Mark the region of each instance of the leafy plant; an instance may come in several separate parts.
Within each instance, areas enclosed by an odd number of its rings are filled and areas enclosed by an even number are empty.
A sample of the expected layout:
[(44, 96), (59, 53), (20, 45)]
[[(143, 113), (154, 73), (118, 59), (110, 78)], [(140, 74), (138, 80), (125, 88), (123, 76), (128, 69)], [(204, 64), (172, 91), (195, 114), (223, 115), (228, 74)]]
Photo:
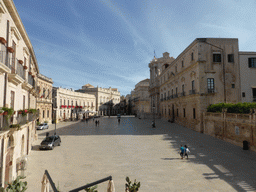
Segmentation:
[(99, 192), (95, 189), (97, 189), (97, 185), (95, 186), (94, 186), (84, 189), (86, 192)]
[(134, 183), (131, 182), (129, 178), (130, 177), (126, 177), (126, 181), (127, 183), (125, 185), (126, 190), (128, 190), (128, 192), (137, 192), (139, 190), (140, 186), (140, 182), (137, 183), (135, 178)]
[(13, 124), (9, 126), (11, 127), (9, 128), (20, 128), (20, 124)]
[(0, 188), (1, 192), (23, 192), (27, 190), (27, 182), (20, 181), (20, 179), (24, 179), (25, 177), (18, 176), (13, 182), (8, 184), (5, 190), (3, 189), (5, 188)]
[(29, 110), (20, 110), (18, 111), (22, 113), (21, 114), (23, 117), (27, 115), (28, 111)]
[(37, 111), (36, 109), (28, 109), (29, 114), (30, 113), (33, 113), (34, 115), (38, 112)]
[(222, 112), (222, 110), (223, 108), (227, 108), (227, 112), (230, 113), (241, 113), (246, 114), (250, 113), (251, 109), (255, 109), (256, 107), (256, 103), (248, 103), (244, 102), (246, 103), (239, 103), (235, 104), (229, 103), (223, 103), (213, 104), (207, 107), (207, 112)]
[(7, 112), (7, 114), (6, 118), (9, 119), (14, 113), (14, 112), (13, 108), (10, 108), (4, 107), (1, 109), (5, 112)]

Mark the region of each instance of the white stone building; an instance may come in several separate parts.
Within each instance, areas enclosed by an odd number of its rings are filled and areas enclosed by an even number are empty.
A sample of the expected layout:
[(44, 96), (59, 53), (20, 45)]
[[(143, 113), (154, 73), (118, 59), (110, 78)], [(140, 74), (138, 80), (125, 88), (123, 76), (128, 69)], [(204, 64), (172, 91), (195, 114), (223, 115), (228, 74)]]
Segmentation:
[[(16, 178), (20, 173), (20, 169), (19, 165), (23, 162), (22, 159), (25, 159), (25, 155), (29, 154), (33, 142), (36, 138), (35, 121), (36, 115), (29, 113), (25, 113), (30, 109), (36, 109), (36, 87), (37, 75), (39, 71), (38, 65), (32, 45), (20, 18), (13, 1), (11, 0), (0, 0), (0, 109), (4, 107), (7, 110), (13, 109), (15, 113), (7, 118), (6, 113), (0, 113), (0, 186), (4, 186), (6, 182), (10, 182)], [(16, 128), (10, 128), (10, 126), (19, 126), (20, 126), (19, 130)], [(23, 109), (24, 115), (20, 114)]]
[(109, 115), (118, 114), (116, 113), (120, 110), (118, 109), (116, 109), (115, 106), (120, 103), (120, 93), (117, 88), (107, 88), (95, 87), (89, 84), (87, 84), (81, 87), (83, 88), (75, 91), (77, 92), (86, 93), (90, 94), (95, 95), (96, 99), (96, 110), (99, 115)]
[(53, 114), (52, 119), (56, 119), (54, 118), (57, 117), (57, 122), (60, 121), (70, 119), (82, 119), (80, 118), (91, 116), (96, 114), (96, 100), (95, 96), (90, 94), (84, 93), (75, 92), (74, 90), (70, 89), (66, 89), (58, 87), (53, 87), (53, 92), (52, 96), (53, 100)]

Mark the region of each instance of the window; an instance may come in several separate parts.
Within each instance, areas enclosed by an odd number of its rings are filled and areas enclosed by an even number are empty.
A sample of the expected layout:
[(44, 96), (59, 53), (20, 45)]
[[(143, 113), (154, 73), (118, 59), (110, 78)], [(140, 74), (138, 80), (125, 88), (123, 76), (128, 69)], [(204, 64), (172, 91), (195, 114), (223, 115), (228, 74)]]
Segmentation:
[(43, 118), (45, 118), (45, 111), (43, 109)]
[(172, 97), (173, 95), (173, 88), (172, 90)]
[(91, 107), (93, 107), (93, 102), (91, 102)]
[(183, 115), (185, 119), (185, 114), (186, 116), (185, 112), (185, 108), (183, 108)]
[(166, 107), (165, 109), (165, 116), (166, 114)]
[(194, 60), (194, 56), (192, 51), (191, 56), (191, 61), (193, 61)]
[(182, 86), (182, 93), (184, 93), (184, 83)]
[(47, 110), (47, 116), (49, 119), (49, 110)]
[(231, 84), (232, 88), (235, 88), (235, 84)]
[(175, 72), (177, 72), (177, 66), (175, 66)]
[(13, 110), (14, 108), (14, 104), (15, 96), (15, 92), (13, 91), (11, 91), (11, 101), (10, 106)]
[(252, 88), (253, 96), (253, 100), (255, 103), (256, 99), (256, 88)]
[(161, 94), (161, 99), (163, 99), (163, 94)]
[(164, 93), (164, 99), (166, 99), (166, 93)]
[(178, 87), (176, 87), (176, 96), (178, 93)]
[(68, 101), (68, 107), (69, 105), (69, 99)]
[(66, 103), (65, 102), (65, 98), (64, 101), (64, 106)]
[(213, 62), (221, 62), (221, 54), (219, 53), (213, 53)]
[(25, 110), (25, 95), (23, 95), (23, 110)]
[(228, 62), (229, 62), (233, 63), (234, 61), (234, 54), (228, 54)]
[(182, 59), (182, 69), (184, 66), (184, 61)]
[(71, 101), (71, 105), (73, 106), (73, 101)]
[(168, 91), (168, 98), (170, 95), (170, 91)]
[(207, 78), (207, 81), (208, 93), (214, 93), (214, 78)]
[(194, 79), (192, 82), (192, 90), (194, 90)]
[(242, 92), (242, 97), (245, 97), (245, 92)]
[(250, 68), (256, 68), (256, 58), (248, 58), (249, 69)]
[(196, 119), (196, 112), (194, 107), (193, 110), (193, 119)]

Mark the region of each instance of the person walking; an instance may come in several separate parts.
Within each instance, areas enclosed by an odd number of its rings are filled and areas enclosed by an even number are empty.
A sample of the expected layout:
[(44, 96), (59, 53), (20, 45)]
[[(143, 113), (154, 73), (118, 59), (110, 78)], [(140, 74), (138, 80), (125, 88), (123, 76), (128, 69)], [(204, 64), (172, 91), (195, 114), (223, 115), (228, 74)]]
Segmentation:
[(182, 160), (184, 155), (185, 149), (182, 145), (181, 145), (180, 150), (180, 154)]
[(97, 127), (98, 122), (96, 119), (95, 124)]
[(189, 152), (190, 154), (190, 150), (188, 149), (187, 145), (183, 146), (185, 147), (185, 153), (184, 157), (186, 157), (186, 155), (188, 160), (188, 154)]

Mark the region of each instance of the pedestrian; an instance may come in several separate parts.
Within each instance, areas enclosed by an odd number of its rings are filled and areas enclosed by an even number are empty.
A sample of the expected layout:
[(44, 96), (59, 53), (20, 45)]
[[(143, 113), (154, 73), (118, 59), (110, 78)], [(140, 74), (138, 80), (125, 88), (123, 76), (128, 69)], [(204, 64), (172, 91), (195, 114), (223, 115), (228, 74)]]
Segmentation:
[(120, 124), (120, 119), (118, 119), (118, 123)]
[(183, 146), (185, 147), (185, 153), (184, 158), (186, 155), (188, 160), (188, 153), (190, 153), (190, 151), (187, 146), (188, 145)]
[(182, 160), (184, 155), (185, 149), (182, 145), (181, 145), (180, 150), (180, 154)]
[(155, 128), (155, 121), (152, 121), (152, 128)]
[(95, 123), (96, 127), (98, 123), (96, 119)]

